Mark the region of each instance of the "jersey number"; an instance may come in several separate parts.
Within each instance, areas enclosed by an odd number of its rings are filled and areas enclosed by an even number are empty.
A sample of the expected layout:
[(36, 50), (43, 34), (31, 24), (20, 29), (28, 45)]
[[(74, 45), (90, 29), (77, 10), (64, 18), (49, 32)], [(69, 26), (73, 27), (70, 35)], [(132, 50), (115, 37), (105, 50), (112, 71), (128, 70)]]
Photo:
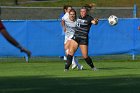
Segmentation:
[(80, 23), (77, 23), (77, 27), (80, 27)]

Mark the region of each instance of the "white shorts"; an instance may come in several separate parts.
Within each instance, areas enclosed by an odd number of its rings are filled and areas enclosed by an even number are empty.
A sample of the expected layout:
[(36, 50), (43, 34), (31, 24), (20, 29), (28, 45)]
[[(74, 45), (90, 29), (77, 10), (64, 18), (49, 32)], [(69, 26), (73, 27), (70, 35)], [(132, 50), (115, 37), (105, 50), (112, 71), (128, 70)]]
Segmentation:
[(74, 34), (70, 35), (65, 34), (65, 38), (64, 43), (65, 45), (67, 41), (70, 40), (72, 40), (70, 39), (74, 36), (72, 35)]

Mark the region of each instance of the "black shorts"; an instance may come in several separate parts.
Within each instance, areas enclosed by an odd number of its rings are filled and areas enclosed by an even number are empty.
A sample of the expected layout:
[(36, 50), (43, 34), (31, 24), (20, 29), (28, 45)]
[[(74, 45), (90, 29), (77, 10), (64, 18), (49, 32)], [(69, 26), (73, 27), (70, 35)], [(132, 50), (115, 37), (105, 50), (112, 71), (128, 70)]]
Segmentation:
[(74, 36), (71, 38), (79, 44), (77, 45), (88, 45), (88, 38), (82, 38)]

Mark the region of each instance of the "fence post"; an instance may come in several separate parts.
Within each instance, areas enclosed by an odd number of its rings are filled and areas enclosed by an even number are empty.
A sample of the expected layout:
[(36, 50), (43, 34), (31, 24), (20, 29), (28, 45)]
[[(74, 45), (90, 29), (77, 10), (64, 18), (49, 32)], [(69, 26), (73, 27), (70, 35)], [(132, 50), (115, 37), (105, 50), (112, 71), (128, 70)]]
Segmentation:
[(133, 18), (136, 18), (137, 16), (137, 8), (136, 4), (134, 4), (133, 13)]
[(15, 0), (15, 5), (18, 5), (18, 0)]
[[(137, 16), (137, 8), (136, 4), (134, 4), (133, 11), (133, 18), (136, 18)], [(136, 41), (135, 36), (135, 28), (133, 28), (133, 49), (135, 49), (135, 39)], [(133, 51), (132, 58), (132, 60), (135, 60), (135, 51)]]

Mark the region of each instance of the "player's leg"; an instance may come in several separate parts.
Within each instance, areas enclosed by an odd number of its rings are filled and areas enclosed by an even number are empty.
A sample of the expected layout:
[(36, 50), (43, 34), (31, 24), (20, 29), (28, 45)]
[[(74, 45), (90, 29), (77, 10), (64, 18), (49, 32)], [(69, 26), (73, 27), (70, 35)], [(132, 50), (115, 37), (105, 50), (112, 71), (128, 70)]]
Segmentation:
[(72, 59), (74, 54), (78, 47), (78, 43), (76, 41), (72, 40), (70, 42), (69, 49), (67, 57), (67, 60), (65, 66), (65, 68), (67, 71), (72, 63)]
[[(77, 66), (79, 70), (82, 70), (83, 68), (83, 66), (78, 63), (78, 59), (77, 58), (73, 56), (72, 63), (72, 69), (75, 69)], [(68, 38), (66, 35), (65, 38), (65, 52), (67, 57), (69, 49), (69, 48), (71, 40), (71, 38)]]
[(78, 70), (83, 70), (83, 65), (80, 65), (78, 61), (78, 58), (74, 56), (73, 55), (72, 64), (72, 69), (75, 69), (77, 66)]
[(69, 46), (70, 40), (69, 42), (69, 37), (66, 33), (65, 35), (64, 46), (65, 51), (65, 55), (63, 59), (66, 60), (67, 60), (67, 58)]
[(79, 60), (76, 60), (75, 56), (73, 56), (72, 61), (72, 69), (75, 69), (77, 67), (78, 61)]
[(78, 57), (77, 59), (74, 55), (72, 61), (72, 69), (75, 69), (77, 66), (78, 70), (82, 70), (83, 68), (83, 66), (79, 64), (78, 59)]
[(70, 44), (70, 40), (66, 39), (68, 40), (65, 39), (65, 44), (64, 45), (66, 57), (68, 54)]
[(92, 60), (88, 55), (88, 46), (86, 45), (80, 45), (81, 52), (83, 56), (83, 57), (88, 65), (94, 70), (95, 68), (93, 67), (95, 67), (92, 61)]

